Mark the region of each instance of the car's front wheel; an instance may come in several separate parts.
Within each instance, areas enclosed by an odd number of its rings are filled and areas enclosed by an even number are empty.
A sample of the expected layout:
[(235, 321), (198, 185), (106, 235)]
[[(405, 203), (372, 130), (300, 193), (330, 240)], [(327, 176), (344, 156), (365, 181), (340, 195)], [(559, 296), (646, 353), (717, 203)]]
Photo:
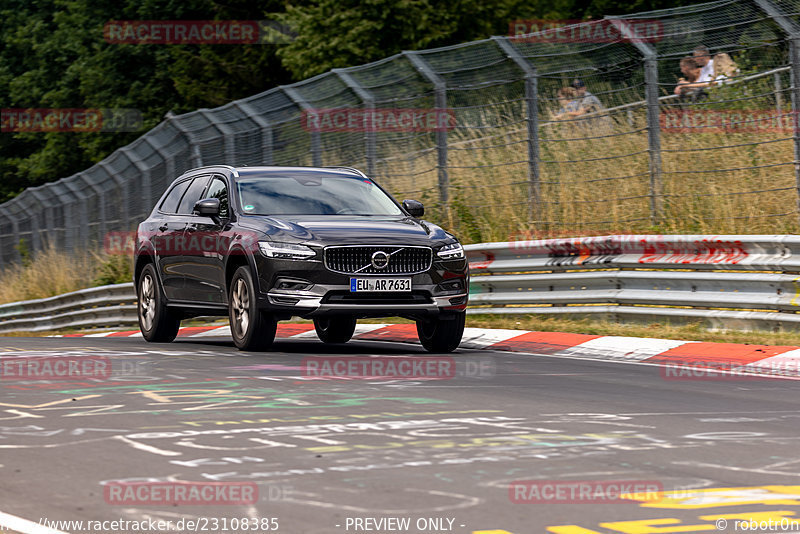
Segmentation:
[(274, 340), (277, 328), (277, 322), (274, 317), (258, 308), (257, 303), (257, 295), (252, 275), (248, 267), (242, 266), (237, 269), (230, 284), (229, 305), (229, 317), (232, 336), (235, 344), (240, 350), (257, 351), (263, 351), (268, 349)]
[(419, 338), (422, 345), (428, 352), (437, 353), (445, 353), (454, 351), (458, 346), (462, 340), (465, 324), (465, 319), (466, 313), (445, 313), (434, 319), (418, 320), (416, 324)]
[(137, 289), (138, 303), (138, 319), (141, 333), (147, 342), (170, 342), (174, 340), (179, 330), (180, 324), (180, 317), (168, 308), (158, 282), (154, 265), (150, 262), (143, 269), (140, 275)]
[(345, 317), (320, 317), (313, 320), (317, 335), (322, 342), (328, 344), (345, 343), (350, 340), (355, 330), (357, 320), (352, 317)]

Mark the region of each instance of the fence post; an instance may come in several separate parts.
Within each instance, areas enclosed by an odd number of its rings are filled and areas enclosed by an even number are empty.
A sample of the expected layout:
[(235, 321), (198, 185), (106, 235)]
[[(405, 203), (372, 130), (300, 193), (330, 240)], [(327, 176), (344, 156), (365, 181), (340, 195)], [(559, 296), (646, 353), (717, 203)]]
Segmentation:
[[(44, 221), (44, 229), (39, 225), (38, 214), (33, 218), (36, 230), (38, 234), (35, 247), (40, 247), (40, 250), (46, 250), (54, 244), (51, 238), (52, 222), (52, 216), (51, 203), (47, 203), (48, 199), (44, 191), (46, 191), (46, 186), (42, 188), (31, 188), (30, 192), (37, 200), (41, 207), (41, 215)], [(44, 233), (44, 238), (41, 237)]]
[(492, 38), (506, 54), (524, 73), (524, 88), (526, 108), (527, 144), (528, 158), (528, 189), (529, 211), (528, 216), (529, 222), (542, 221), (541, 191), (539, 161), (539, 129), (538, 106), (538, 81), (536, 68), (530, 64), (520, 52), (509, 42), (507, 37), (500, 37), (496, 36)]
[(798, 215), (800, 218), (800, 125), (798, 125), (798, 117), (800, 113), (800, 37), (793, 35), (790, 44), (791, 85), (791, 97), (792, 119), (791, 123), (793, 127), (794, 163), (795, 178), (797, 194)]
[(129, 193), (126, 181), (116, 175), (114, 171), (105, 159), (98, 163), (98, 166), (104, 170), (116, 185), (119, 192), (120, 203), (119, 210), (119, 218), (123, 231), (128, 229), (129, 221), (130, 221), (127, 197)]
[[(89, 220), (88, 195), (86, 192), (86, 187), (79, 187), (71, 180), (65, 180), (63, 183), (75, 199), (79, 199), (81, 206), (79, 216), (80, 220), (78, 233), (81, 243), (86, 251), (89, 247)], [(105, 198), (102, 188), (90, 182), (81, 174), (75, 176), (77, 176), (97, 194), (100, 219), (99, 231), (101, 240), (105, 238), (106, 213)], [(68, 233), (66, 211), (65, 209), (64, 220), (64, 229), (65, 235)]]
[(205, 108), (198, 110), (198, 112), (209, 121), (210, 125), (214, 127), (221, 135), (223, 140), (224, 152), (223, 160), (219, 162), (209, 162), (206, 164), (228, 164), (235, 167), (235, 133), (232, 128), (223, 122), (216, 119), (212, 112)]
[(755, 2), (789, 37), (791, 96), (794, 154), (794, 166), (797, 196), (798, 217), (800, 217), (800, 131), (797, 120), (800, 109), (800, 27), (782, 11), (769, 0), (755, 0)]
[(240, 100), (241, 101), (234, 101), (233, 105), (241, 110), (246, 116), (257, 124), (261, 128), (262, 132), (261, 138), (262, 144), (262, 163), (266, 165), (273, 165), (273, 135), (271, 123), (262, 115), (257, 112), (249, 102)]
[[(129, 145), (119, 150), (136, 168), (142, 177), (141, 182), (140, 197), (143, 201), (144, 205), (142, 208), (144, 213), (149, 213), (148, 207), (152, 208), (152, 203), (151, 168), (147, 166), (137, 154), (131, 149)], [(136, 216), (142, 215), (142, 213), (137, 213)]]
[(780, 72), (775, 72), (773, 75), (775, 88), (776, 100), (776, 110), (779, 117), (782, 115), (783, 102), (782, 95), (782, 83), (780, 77)]
[(198, 145), (195, 141), (195, 139), (191, 132), (188, 131), (178, 119), (177, 115), (176, 117), (170, 117), (168, 120), (172, 122), (177, 130), (189, 141), (190, 149), (192, 155), (193, 167), (200, 167), (204, 165), (201, 152)]
[[(649, 171), (650, 185), (650, 217), (652, 226), (658, 225), (663, 219), (663, 177), (660, 136), (660, 113), (659, 98), (658, 59), (656, 51), (641, 39), (632, 39), (628, 41), (642, 54), (644, 61), (645, 94), (648, 137)], [(623, 20), (615, 17), (607, 16), (606, 19), (617, 29), (619, 34), (623, 36), (630, 34), (630, 28), (626, 26)]]
[(361, 99), (366, 112), (364, 117), (365, 139), (365, 150), (367, 169), (367, 176), (374, 177), (375, 171), (376, 147), (376, 134), (373, 121), (375, 106), (375, 99), (371, 92), (360, 85), (350, 73), (342, 69), (331, 69), (342, 81), (349, 88)]
[(21, 262), (21, 256), (19, 252), (18, 245), (19, 228), (17, 220), (9, 213), (8, 208), (4, 205), (0, 205), (0, 212), (11, 224), (11, 231), (13, 244), (12, 245), (12, 250), (8, 252), (7, 258), (12, 261), (16, 260)]
[[(407, 57), (414, 67), (430, 82), (434, 85), (435, 105), (437, 114), (447, 109), (447, 101), (446, 84), (443, 78), (436, 73), (424, 59), (417, 52), (405, 51), (401, 53)], [(448, 150), (447, 129), (440, 127), (438, 114), (437, 121), (436, 135), (438, 182), (441, 203), (446, 206), (448, 202), (448, 189), (449, 185), (448, 168)]]
[[(322, 167), (321, 148), (321, 135), (319, 130), (313, 130), (310, 132), (311, 136), (312, 165), (316, 167)], [(279, 86), (285, 93), (302, 111), (309, 112), (313, 112), (314, 108), (310, 105), (294, 87), (288, 86)]]
[[(31, 206), (28, 210), (28, 214), (31, 222), (31, 252), (37, 253), (43, 250), (41, 239), (41, 230), (38, 217), (39, 215), (38, 211)], [(39, 196), (35, 193), (33, 188), (26, 190), (35, 200), (41, 210), (46, 209), (45, 204), (41, 201)], [(25, 197), (20, 194), (21, 199)]]

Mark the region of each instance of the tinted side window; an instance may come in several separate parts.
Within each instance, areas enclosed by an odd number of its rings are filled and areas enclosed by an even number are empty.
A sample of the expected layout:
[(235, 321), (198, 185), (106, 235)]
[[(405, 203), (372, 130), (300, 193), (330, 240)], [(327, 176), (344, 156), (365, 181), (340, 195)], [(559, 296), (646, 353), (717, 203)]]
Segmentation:
[(162, 212), (169, 213), (176, 213), (180, 200), (191, 182), (190, 180), (186, 180), (179, 183), (173, 187), (164, 200), (159, 208)]
[(215, 177), (209, 187), (208, 191), (205, 195), (205, 198), (218, 198), (220, 201), (220, 218), (228, 218), (228, 191), (225, 183), (222, 179)]
[(177, 211), (180, 214), (191, 214), (195, 203), (200, 200), (206, 185), (208, 182), (208, 176), (202, 176), (194, 179), (192, 183), (184, 194)]

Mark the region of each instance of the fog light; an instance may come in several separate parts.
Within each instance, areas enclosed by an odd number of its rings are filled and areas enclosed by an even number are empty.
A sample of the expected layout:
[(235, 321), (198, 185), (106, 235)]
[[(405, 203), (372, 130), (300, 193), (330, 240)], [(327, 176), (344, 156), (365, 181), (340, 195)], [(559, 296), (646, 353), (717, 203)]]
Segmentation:
[(278, 290), (293, 291), (305, 290), (310, 289), (313, 285), (312, 283), (306, 280), (298, 279), (280, 278), (274, 283), (274, 288)]
[(456, 291), (460, 291), (464, 289), (463, 281), (460, 279), (440, 283), (439, 287), (442, 291), (449, 292)]

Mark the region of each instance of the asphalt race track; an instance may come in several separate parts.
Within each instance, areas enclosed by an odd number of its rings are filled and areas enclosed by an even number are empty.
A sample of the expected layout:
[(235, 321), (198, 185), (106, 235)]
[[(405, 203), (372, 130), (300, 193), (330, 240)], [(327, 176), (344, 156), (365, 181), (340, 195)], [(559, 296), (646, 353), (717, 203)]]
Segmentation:
[[(413, 532), (502, 534), (553, 533), (559, 534), (705, 532), (793, 532), (792, 520), (800, 521), (800, 419), (797, 381), (770, 379), (673, 379), (657, 366), (463, 349), (448, 357), (426, 355), (418, 345), (359, 341), (327, 347), (310, 335), (306, 339), (276, 340), (272, 354), (241, 353), (225, 338), (192, 339), (157, 345), (134, 338), (4, 338), (0, 343), (4, 373), (0, 382), (0, 523), (17, 518), (33, 521), (198, 521), (185, 531), (312, 534)], [(455, 372), (411, 378), (309, 375), (304, 358), (352, 356), (396, 362), (420, 360), (455, 363)], [(224, 491), (201, 503), (163, 501), (153, 489), (181, 486), (173, 482), (194, 482), (196, 487), (234, 488), (250, 500), (239, 501)], [(54, 379), (42, 370), (63, 358), (86, 365), (80, 378)], [(86, 523), (50, 526), (66, 532), (101, 532)], [(569, 487), (591, 488), (592, 493), (570, 494)], [(148, 492), (122, 493), (143, 486)], [(29, 360), (42, 364), (31, 372)]]

